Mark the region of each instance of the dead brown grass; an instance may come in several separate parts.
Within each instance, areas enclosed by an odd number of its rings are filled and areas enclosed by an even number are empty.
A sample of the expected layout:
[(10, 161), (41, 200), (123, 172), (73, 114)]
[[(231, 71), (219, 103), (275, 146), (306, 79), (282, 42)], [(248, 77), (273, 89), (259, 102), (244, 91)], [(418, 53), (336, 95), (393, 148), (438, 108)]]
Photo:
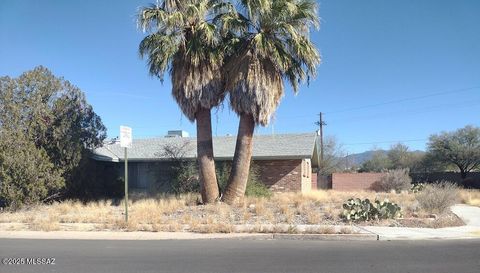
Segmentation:
[[(0, 223), (15, 224), (20, 228), (49, 231), (64, 230), (66, 225), (85, 225), (90, 230), (150, 231), (158, 232), (165, 231), (222, 232), (232, 232), (234, 226), (245, 224), (258, 226), (265, 229), (265, 225), (281, 226), (312, 225), (318, 225), (329, 226), (344, 223), (340, 217), (343, 202), (350, 198), (388, 199), (399, 204), (402, 209), (405, 218), (414, 218), (419, 219), (426, 218), (430, 215), (420, 209), (414, 194), (402, 193), (379, 193), (367, 191), (351, 192), (330, 191), (314, 191), (306, 193), (278, 193), (269, 198), (258, 198), (248, 197), (232, 207), (222, 203), (203, 205), (198, 205), (199, 196), (195, 194), (190, 194), (177, 197), (162, 195), (153, 198), (149, 197), (135, 198), (129, 204), (129, 222), (125, 223), (123, 214), (124, 208), (124, 202), (115, 203), (110, 200), (84, 203), (77, 201), (67, 201), (55, 203), (48, 205), (41, 205), (25, 210), (14, 212), (0, 212)], [(474, 204), (480, 200), (480, 191), (462, 191), (462, 199), (464, 203)], [(458, 222), (446, 220), (438, 226), (458, 224)], [(420, 221), (416, 220), (401, 225), (417, 226)], [(329, 234), (330, 230), (320, 230), (316, 232)], [(391, 225), (390, 221), (383, 223), (371, 223), (374, 224)], [(283, 230), (284, 233), (293, 231)]]
[(480, 208), (480, 190), (476, 189), (467, 189), (469, 190), (464, 189), (462, 190), (460, 190), (459, 193), (460, 199), (462, 203), (474, 206), (479, 206)]

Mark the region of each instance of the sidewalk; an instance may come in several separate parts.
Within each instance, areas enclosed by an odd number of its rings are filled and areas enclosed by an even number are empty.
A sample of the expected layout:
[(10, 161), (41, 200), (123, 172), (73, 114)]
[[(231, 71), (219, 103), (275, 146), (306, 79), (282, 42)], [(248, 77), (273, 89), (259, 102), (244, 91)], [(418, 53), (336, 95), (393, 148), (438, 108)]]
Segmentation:
[[(370, 226), (352, 227), (354, 234), (299, 234), (277, 233), (206, 233), (206, 234), (186, 232), (114, 232), (102, 231), (98, 232), (94, 231), (89, 232), (65, 231), (44, 232), (40, 231), (0, 231), (0, 238), (15, 239), (68, 239), (91, 240), (178, 240), (201, 239), (256, 239), (260, 240), (277, 239), (300, 240), (415, 240), (438, 239), (480, 239), (480, 208), (466, 205), (456, 205), (451, 208), (453, 212), (459, 216), (466, 224), (466, 226), (442, 228), (438, 229), (424, 228), (386, 227)], [(308, 227), (300, 225), (296, 228), (301, 231)], [(240, 229), (248, 228), (248, 226), (244, 226)], [(336, 230), (342, 227), (336, 226)]]
[(466, 224), (465, 226), (434, 229), (430, 228), (415, 228), (393, 227), (380, 227), (374, 226), (360, 227), (367, 231), (378, 235), (378, 240), (408, 240), (431, 239), (480, 239), (480, 208), (466, 205), (454, 205), (451, 209), (454, 213), (462, 219)]

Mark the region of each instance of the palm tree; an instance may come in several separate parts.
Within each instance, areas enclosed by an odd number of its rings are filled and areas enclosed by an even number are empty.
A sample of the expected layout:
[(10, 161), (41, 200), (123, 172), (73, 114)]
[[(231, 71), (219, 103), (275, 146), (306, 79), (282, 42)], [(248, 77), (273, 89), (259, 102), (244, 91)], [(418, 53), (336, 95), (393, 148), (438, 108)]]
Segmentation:
[(214, 16), (214, 12), (220, 9), (222, 5), (221, 1), (203, 0), (164, 0), (140, 10), (138, 22), (143, 31), (148, 34), (141, 42), (139, 46), (139, 52), (142, 58), (147, 58), (150, 74), (159, 77), (162, 82), (166, 70), (170, 73), (172, 85), (172, 94), (185, 116), (192, 122), (197, 120), (197, 152), (203, 203), (214, 202), (219, 196), (213, 153), (211, 121), (211, 108), (219, 105), (224, 98), (224, 86), (220, 71), (223, 61), (223, 51), (220, 47), (221, 42), (215, 25), (211, 22)]
[(225, 59), (226, 87), (230, 95), (230, 103), (232, 108), (240, 117), (236, 146), (233, 160), (232, 169), (223, 199), (230, 204), (243, 196), (246, 188), (252, 153), (254, 129), (256, 125), (267, 126), (284, 93), (284, 80), (288, 80), (296, 94), (300, 83), (316, 75), (316, 67), (320, 62), (320, 55), (316, 48), (309, 38), (310, 27), (319, 27), (319, 19), (317, 13), (317, 3), (313, 0), (240, 0), (241, 11), (235, 11), (231, 10), (221, 15), (221, 20), (222, 32), (236, 33), (238, 39), (236, 53)]

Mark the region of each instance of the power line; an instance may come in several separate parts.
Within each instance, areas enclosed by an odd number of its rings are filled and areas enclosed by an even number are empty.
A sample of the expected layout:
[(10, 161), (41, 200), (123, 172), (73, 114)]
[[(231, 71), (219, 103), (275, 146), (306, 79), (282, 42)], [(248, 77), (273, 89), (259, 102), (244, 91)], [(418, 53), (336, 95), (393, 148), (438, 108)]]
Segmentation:
[(473, 100), (465, 101), (454, 103), (438, 105), (427, 107), (420, 109), (413, 109), (409, 111), (401, 111), (391, 112), (377, 113), (373, 115), (364, 116), (360, 117), (347, 118), (333, 119), (331, 120), (338, 122), (349, 122), (353, 121), (362, 120), (362, 121), (376, 119), (391, 118), (400, 115), (404, 116), (407, 115), (418, 114), (429, 113), (439, 111), (445, 111), (445, 107), (457, 106), (459, 105), (465, 108), (478, 105), (480, 104), (480, 100)]
[[(444, 95), (457, 93), (464, 92), (480, 88), (480, 86), (473, 86), (469, 87), (445, 91), (418, 96), (410, 97), (394, 100), (383, 102), (372, 104), (359, 106), (348, 108), (337, 110), (322, 113), (325, 114), (333, 114), (351, 111), (364, 109), (381, 106), (391, 104), (399, 103), (403, 102), (417, 100), (432, 97)], [(307, 118), (311, 118), (313, 114), (305, 115), (291, 116), (283, 117), (280, 119), (290, 119)]]
[(424, 95), (420, 96), (410, 97), (396, 100), (388, 101), (380, 103), (373, 104), (361, 106), (349, 108), (344, 109), (335, 111), (326, 112), (326, 114), (338, 113), (350, 111), (363, 109), (368, 108), (381, 106), (385, 105), (392, 104), (409, 101), (421, 99), (437, 96), (462, 92), (480, 88), (480, 86), (473, 86), (475, 87), (471, 87), (465, 88), (452, 90)]
[(408, 140), (403, 140), (385, 141), (368, 142), (354, 143), (341, 144), (347, 146), (364, 145), (382, 144), (391, 143), (396, 143), (411, 142), (415, 142), (426, 141), (429, 139), (412, 139)]

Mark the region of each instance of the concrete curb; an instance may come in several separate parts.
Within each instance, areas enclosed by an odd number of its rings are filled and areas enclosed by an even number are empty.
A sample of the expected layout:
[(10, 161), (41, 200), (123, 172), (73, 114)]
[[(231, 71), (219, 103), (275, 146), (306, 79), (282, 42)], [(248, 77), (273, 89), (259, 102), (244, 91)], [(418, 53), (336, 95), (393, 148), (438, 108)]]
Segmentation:
[(377, 235), (373, 234), (273, 234), (273, 239), (282, 240), (309, 240), (332, 241), (367, 241), (365, 240), (374, 241), (378, 240)]
[(311, 240), (334, 241), (371, 240), (378, 240), (377, 236), (372, 234), (293, 234), (271, 233), (230, 233), (226, 234), (220, 233), (205, 234), (182, 232), (77, 232), (61, 231), (53, 232), (31, 231), (0, 231), (0, 238), (5, 239), (38, 239), (59, 240), (63, 239), (74, 240), (199, 240), (222, 239), (245, 240)]

